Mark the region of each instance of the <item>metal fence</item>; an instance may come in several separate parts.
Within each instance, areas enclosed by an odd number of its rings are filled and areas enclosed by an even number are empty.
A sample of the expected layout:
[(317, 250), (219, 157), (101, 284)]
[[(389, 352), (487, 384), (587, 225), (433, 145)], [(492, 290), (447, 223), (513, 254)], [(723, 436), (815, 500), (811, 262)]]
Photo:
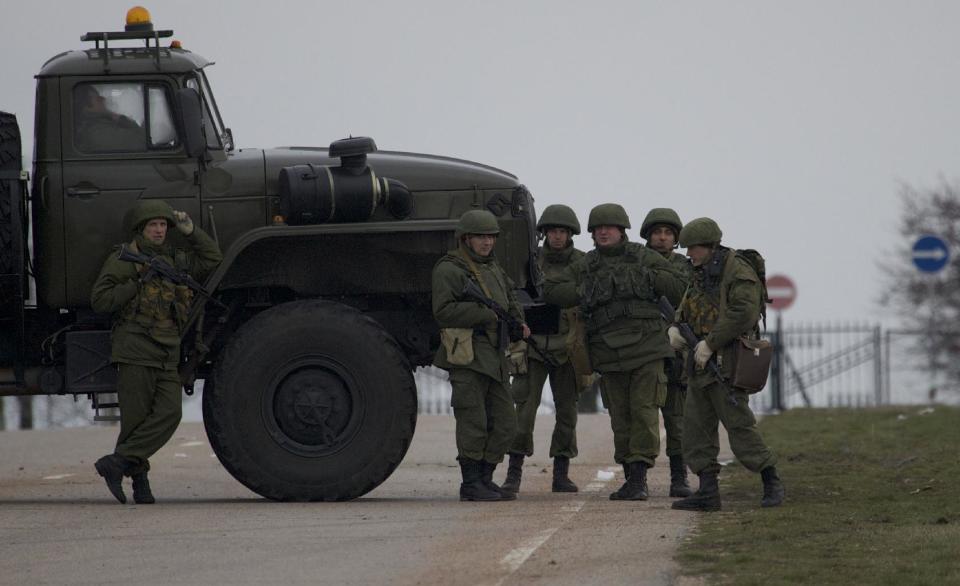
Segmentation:
[[(919, 348), (922, 332), (883, 328), (875, 323), (800, 323), (783, 325), (779, 337), (776, 329), (766, 334), (780, 350), (766, 389), (750, 397), (752, 408), (759, 413), (798, 407), (859, 407), (894, 404), (922, 404), (932, 402), (960, 404), (960, 381), (950, 379), (947, 373), (930, 368), (928, 359)], [(415, 373), (420, 409), (422, 414), (449, 414), (451, 390), (445, 370), (425, 366)], [(541, 397), (540, 413), (553, 413), (554, 408), (548, 382)], [(955, 338), (960, 340), (960, 331)]]
[[(960, 381), (933, 367), (919, 347), (925, 332), (882, 328), (872, 323), (835, 323), (788, 324), (781, 327), (779, 360), (780, 370), (772, 372), (767, 387), (750, 398), (752, 408), (759, 413), (804, 406), (821, 407), (847, 406), (852, 407), (894, 404), (920, 404), (934, 402), (960, 404)], [(16, 429), (23, 426), (22, 408), (29, 407), (31, 428), (88, 425), (92, 417), (88, 401), (50, 396), (24, 402), (12, 397), (0, 398), (0, 429)], [(433, 367), (421, 367), (414, 374), (421, 414), (452, 414), (450, 403), (451, 390), (446, 371)], [(184, 400), (184, 420), (200, 420), (199, 394)], [(548, 381), (543, 391), (540, 412), (548, 414), (555, 412)], [(599, 402), (594, 394), (582, 399), (593, 403), (586, 410), (593, 411)], [(768, 337), (776, 341), (778, 332), (768, 331)], [(960, 330), (953, 339), (960, 341)]]
[[(751, 406), (759, 412), (803, 406), (822, 407), (848, 406), (855, 407), (894, 404), (918, 404), (932, 402), (960, 403), (960, 384), (948, 377), (947, 373), (930, 368), (928, 359), (920, 348), (922, 332), (882, 328), (878, 325), (859, 323), (819, 323), (815, 324), (789, 324), (767, 334), (779, 350), (775, 355), (769, 384), (763, 391), (751, 397)], [(954, 337), (960, 339), (960, 331)]]

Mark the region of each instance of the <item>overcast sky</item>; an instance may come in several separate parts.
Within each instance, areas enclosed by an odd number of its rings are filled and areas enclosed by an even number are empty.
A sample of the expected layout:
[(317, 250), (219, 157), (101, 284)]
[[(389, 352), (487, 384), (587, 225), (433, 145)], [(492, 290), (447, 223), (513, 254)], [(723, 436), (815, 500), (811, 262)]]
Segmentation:
[[(705, 214), (718, 220), (729, 246), (757, 248), (767, 256), (769, 274), (785, 273), (796, 281), (800, 296), (785, 320), (880, 319), (878, 266), (897, 245), (898, 185), (930, 186), (957, 178), (960, 161), (960, 84), (958, 74), (960, 3), (852, 1), (632, 2), (493, 1), (209, 2), (166, 0), (149, 5), (156, 28), (172, 28), (185, 47), (218, 63), (208, 71), (224, 118), (240, 147), (321, 146), (349, 134), (373, 136), (381, 148), (458, 156), (514, 172), (535, 194), (538, 210), (554, 202), (573, 206), (585, 226), (589, 208), (605, 200), (622, 203), (631, 215), (633, 240), (650, 207), (673, 206), (685, 221)], [(32, 128), (34, 75), (48, 58), (61, 51), (81, 48), (80, 35), (87, 31), (120, 30), (130, 2), (18, 1), (5, 3), (0, 28), (0, 109), (17, 112), (22, 127)]]

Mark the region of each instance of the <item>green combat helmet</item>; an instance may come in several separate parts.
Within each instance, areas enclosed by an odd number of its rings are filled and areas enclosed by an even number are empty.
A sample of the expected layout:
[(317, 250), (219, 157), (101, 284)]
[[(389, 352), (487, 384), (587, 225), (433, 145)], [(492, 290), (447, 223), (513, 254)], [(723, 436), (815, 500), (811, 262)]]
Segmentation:
[(553, 204), (545, 208), (536, 226), (538, 231), (544, 233), (551, 227), (560, 227), (569, 229), (573, 235), (578, 235), (581, 231), (580, 224), (573, 209), (563, 204)]
[(148, 221), (155, 218), (163, 218), (167, 220), (168, 227), (173, 228), (176, 224), (176, 220), (174, 216), (172, 207), (166, 202), (162, 200), (144, 200), (125, 214), (125, 224), (128, 231), (137, 233), (142, 231), (144, 224)]
[(677, 212), (670, 208), (654, 208), (649, 211), (640, 229), (640, 237), (649, 240), (651, 230), (657, 225), (665, 225), (673, 228), (676, 236), (679, 237), (679, 234), (684, 227)]
[(466, 212), (461, 216), (457, 225), (455, 234), (457, 238), (470, 234), (489, 234), (496, 235), (500, 233), (500, 228), (496, 218), (492, 213), (486, 210), (471, 210)]
[(711, 245), (719, 243), (722, 237), (722, 232), (716, 222), (709, 218), (703, 217), (692, 220), (680, 230), (679, 241), (680, 246), (687, 248), (696, 245)]
[(603, 225), (609, 225), (618, 226), (624, 229), (629, 229), (631, 226), (627, 213), (621, 205), (613, 203), (604, 203), (596, 206), (591, 210), (588, 221), (588, 231), (593, 232), (596, 227)]

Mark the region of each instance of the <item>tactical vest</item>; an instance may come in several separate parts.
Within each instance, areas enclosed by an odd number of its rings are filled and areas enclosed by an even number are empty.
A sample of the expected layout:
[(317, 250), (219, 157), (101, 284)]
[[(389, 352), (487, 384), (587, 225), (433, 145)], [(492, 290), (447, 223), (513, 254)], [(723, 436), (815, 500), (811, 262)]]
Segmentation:
[(653, 276), (649, 269), (643, 266), (641, 255), (642, 247), (629, 242), (624, 244), (623, 254), (602, 254), (595, 249), (587, 253), (585, 264), (585, 272), (578, 288), (581, 315), (585, 322), (588, 332), (596, 332), (619, 319), (656, 318), (660, 316), (657, 306), (657, 298), (654, 291)]
[[(119, 315), (118, 323), (136, 323), (147, 330), (162, 329), (174, 329), (178, 331), (185, 325), (194, 293), (188, 286), (176, 284), (159, 276), (155, 276), (149, 282), (143, 283), (135, 297), (124, 306)], [(188, 261), (183, 251), (177, 250), (172, 265), (182, 271), (188, 270)], [(161, 258), (169, 263), (171, 259), (163, 254)], [(138, 271), (143, 271), (142, 265), (137, 265)]]

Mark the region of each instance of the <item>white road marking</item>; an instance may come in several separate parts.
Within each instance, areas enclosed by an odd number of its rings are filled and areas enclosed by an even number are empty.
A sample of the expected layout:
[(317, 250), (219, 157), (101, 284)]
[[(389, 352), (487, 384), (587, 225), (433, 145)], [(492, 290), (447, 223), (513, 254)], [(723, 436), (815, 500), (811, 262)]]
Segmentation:
[(609, 468), (605, 470), (598, 470), (596, 476), (596, 480), (601, 481), (607, 481), (612, 480), (615, 476), (616, 472), (616, 468)]
[(202, 441), (190, 441), (180, 444), (180, 447), (189, 447), (202, 446), (206, 445), (206, 443)]
[[(506, 579), (520, 568), (531, 555), (540, 547), (549, 540), (552, 535), (564, 524), (581, 511), (587, 501), (574, 501), (562, 505), (560, 511), (561, 517), (555, 526), (541, 531), (534, 536), (523, 541), (519, 547), (513, 549), (501, 559), (500, 566), (508, 571), (497, 581), (494, 586), (501, 586)], [(615, 478), (622, 467), (618, 466), (612, 466), (597, 471), (596, 480), (590, 483), (584, 488), (583, 493), (596, 493), (601, 491), (609, 482)], [(661, 430), (660, 443), (665, 442), (665, 432)]]
[[(510, 552), (501, 560), (500, 564), (508, 570), (508, 575), (514, 572), (544, 543), (557, 531), (559, 527), (553, 527), (542, 531), (533, 537), (527, 539), (521, 545)], [(502, 579), (498, 584), (502, 583)]]
[(43, 477), (43, 480), (58, 480), (74, 476), (76, 475), (72, 473), (68, 473), (66, 474), (62, 474), (54, 475)]
[[(563, 525), (569, 521), (582, 510), (586, 503), (584, 499), (563, 504), (560, 509), (561, 516), (556, 525), (544, 530), (525, 540), (518, 547), (513, 549), (501, 559), (500, 564), (507, 572), (494, 586), (500, 586), (511, 575), (522, 566), (529, 557), (540, 547), (549, 540), (552, 535)], [(615, 478), (618, 467), (611, 467), (598, 470), (596, 476), (598, 480), (590, 483), (584, 488), (583, 493), (596, 493), (602, 491), (609, 481)]]
[(184, 453), (176, 453), (175, 452), (174, 457), (179, 458), (186, 458), (190, 457), (186, 454)]

